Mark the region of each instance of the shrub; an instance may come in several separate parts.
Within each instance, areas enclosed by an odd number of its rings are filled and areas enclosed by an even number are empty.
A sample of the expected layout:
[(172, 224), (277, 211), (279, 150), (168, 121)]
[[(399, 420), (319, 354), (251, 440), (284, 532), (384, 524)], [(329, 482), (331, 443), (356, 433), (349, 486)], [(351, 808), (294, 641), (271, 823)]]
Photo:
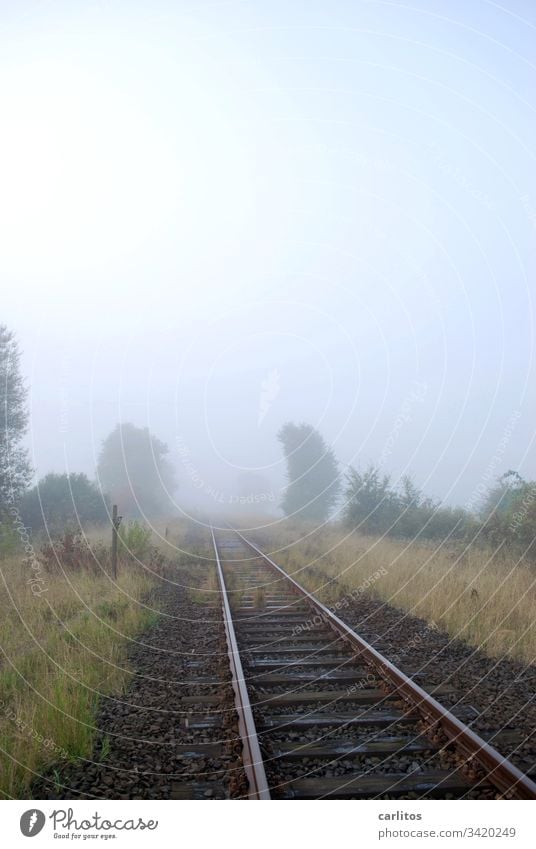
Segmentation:
[(78, 527), (84, 523), (100, 523), (106, 521), (109, 513), (107, 500), (96, 485), (84, 474), (58, 474), (52, 473), (47, 475), (35, 486), (25, 493), (20, 503), (20, 511), (25, 524), (35, 531), (46, 529), (49, 533), (53, 534), (63, 531), (67, 525)]
[(108, 547), (100, 542), (92, 545), (81, 533), (67, 530), (58, 539), (43, 545), (39, 553), (39, 559), (47, 572), (55, 572), (63, 570), (70, 571), (88, 571), (98, 574), (109, 569), (110, 561)]
[(151, 541), (152, 533), (151, 529), (136, 521), (120, 525), (119, 536), (124, 551), (132, 557), (138, 560), (143, 560), (149, 555), (151, 548)]
[(343, 517), (346, 526), (367, 534), (385, 534), (406, 539), (455, 540), (464, 538), (475, 526), (474, 517), (464, 509), (447, 507), (424, 496), (407, 476), (402, 479), (398, 488), (391, 487), (389, 475), (382, 475), (378, 467), (370, 466), (362, 473), (351, 467), (347, 475), (346, 506)]

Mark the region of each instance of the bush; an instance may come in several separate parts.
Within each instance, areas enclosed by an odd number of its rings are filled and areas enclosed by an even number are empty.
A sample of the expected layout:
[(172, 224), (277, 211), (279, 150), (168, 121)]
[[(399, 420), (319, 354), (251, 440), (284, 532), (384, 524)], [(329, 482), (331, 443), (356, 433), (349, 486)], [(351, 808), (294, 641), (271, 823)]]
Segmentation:
[(103, 570), (108, 572), (110, 567), (109, 548), (102, 543), (90, 544), (81, 533), (68, 530), (56, 540), (42, 546), (39, 553), (39, 559), (47, 572), (55, 572), (64, 570), (71, 571), (88, 571), (99, 575)]
[(25, 493), (20, 503), (20, 512), (25, 524), (34, 531), (45, 530), (52, 534), (63, 532), (66, 527), (70, 525), (76, 528), (85, 523), (101, 523), (107, 520), (109, 512), (107, 499), (95, 484), (91, 482), (85, 474), (58, 474), (52, 473), (47, 475), (35, 486)]
[(143, 560), (148, 556), (151, 550), (151, 541), (152, 533), (150, 529), (137, 521), (133, 521), (120, 526), (119, 533), (119, 538), (126, 553), (137, 560)]
[(482, 531), (486, 539), (494, 545), (499, 545), (505, 542), (529, 549), (533, 548), (536, 542), (536, 481), (526, 481), (516, 472), (510, 470), (499, 478), (495, 484), (488, 492), (481, 511), (481, 517), (483, 522)]
[(0, 522), (0, 557), (7, 557), (15, 555), (20, 545), (19, 537), (13, 525), (9, 522)]
[(381, 474), (379, 469), (371, 465), (362, 474), (351, 467), (347, 475), (346, 506), (343, 518), (346, 526), (368, 534), (384, 534), (405, 539), (456, 540), (466, 537), (470, 530), (474, 530), (475, 521), (471, 514), (461, 508), (445, 507), (429, 498), (425, 498), (408, 476), (403, 477), (398, 488), (391, 487), (389, 476)]

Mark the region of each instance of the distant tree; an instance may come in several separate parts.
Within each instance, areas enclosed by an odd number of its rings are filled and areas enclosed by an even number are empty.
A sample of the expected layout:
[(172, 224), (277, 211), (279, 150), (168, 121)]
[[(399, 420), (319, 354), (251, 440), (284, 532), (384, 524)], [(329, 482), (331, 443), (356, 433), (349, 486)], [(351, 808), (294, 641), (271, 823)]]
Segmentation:
[(130, 423), (118, 424), (103, 442), (98, 462), (97, 475), (101, 489), (110, 496), (113, 502), (118, 504), (122, 514), (129, 517), (169, 515), (172, 505), (170, 497), (177, 487), (174, 468), (167, 458), (168, 448), (163, 442), (149, 432), (148, 428), (140, 428)]
[(526, 481), (521, 492), (519, 492), (516, 500), (513, 504), (509, 515), (508, 532), (509, 539), (523, 547), (523, 550), (530, 553), (533, 558), (536, 554), (536, 481)]
[(403, 475), (400, 482), (400, 489), (398, 497), (400, 505), (404, 508), (418, 508), (423, 500), (423, 497), (422, 493), (415, 484), (409, 475)]
[(89, 480), (85, 474), (58, 474), (50, 473), (24, 494), (20, 504), (20, 510), (25, 524), (35, 531), (45, 528), (54, 533), (64, 530), (69, 527), (77, 529), (80, 524), (91, 523), (98, 523), (106, 521), (109, 512), (106, 500), (97, 486)]
[(421, 524), (418, 534), (424, 539), (453, 541), (471, 537), (476, 532), (477, 528), (474, 517), (461, 507), (452, 507), (435, 503), (426, 499), (419, 509)]
[(391, 487), (389, 476), (381, 473), (378, 467), (371, 465), (362, 473), (351, 467), (346, 477), (347, 483), (345, 494), (346, 505), (343, 516), (346, 526), (371, 534), (383, 534), (410, 539), (416, 538), (429, 539), (460, 539), (466, 535), (472, 527), (470, 515), (463, 509), (443, 506), (429, 498), (423, 496), (409, 476), (402, 477), (398, 489)]
[(379, 468), (370, 464), (364, 472), (360, 472), (351, 466), (346, 475), (345, 507), (343, 517), (345, 524), (350, 527), (359, 529), (366, 533), (382, 533), (388, 530), (397, 517), (398, 513), (397, 499), (390, 487), (390, 477), (381, 473)]
[(484, 522), (489, 519), (494, 513), (500, 516), (506, 517), (509, 513), (525, 487), (526, 483), (516, 470), (508, 470), (496, 480), (495, 484), (489, 488), (484, 499), (480, 509), (480, 515)]
[(288, 422), (279, 430), (278, 439), (282, 444), (287, 466), (288, 483), (281, 506), (286, 515), (318, 521), (324, 521), (335, 507), (340, 491), (340, 478), (338, 466), (334, 453), (326, 444), (323, 438), (317, 430), (307, 423), (298, 425)]
[(425, 499), (422, 494), (409, 475), (403, 475), (397, 491), (392, 497), (397, 507), (398, 516), (392, 532), (399, 536), (407, 538), (413, 538), (423, 531), (424, 526), (433, 514), (436, 507), (430, 499)]
[(526, 550), (531, 549), (533, 554), (536, 546), (536, 481), (526, 481), (516, 471), (508, 470), (496, 482), (489, 490), (482, 505), (480, 516), (483, 524), (482, 528), (483, 536), (496, 546), (506, 543), (522, 546)]
[(15, 337), (4, 325), (0, 325), (0, 521), (6, 517), (8, 505), (17, 503), (30, 481), (32, 473), (26, 451), (20, 444), (27, 428), (28, 416), (26, 404), (27, 393), (20, 371), (20, 354)]

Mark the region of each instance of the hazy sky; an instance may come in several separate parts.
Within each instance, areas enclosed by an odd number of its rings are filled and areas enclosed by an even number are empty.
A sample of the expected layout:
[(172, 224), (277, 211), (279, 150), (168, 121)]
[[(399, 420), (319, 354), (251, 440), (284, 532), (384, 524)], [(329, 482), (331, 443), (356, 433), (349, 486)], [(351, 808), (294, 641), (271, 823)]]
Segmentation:
[(120, 419), (146, 425), (168, 443), (181, 480), (180, 503), (197, 493), (223, 502), (250, 485), (238, 476), (252, 471), (251, 490), (279, 495), (285, 472), (275, 434), (285, 420), (309, 421), (331, 442), (343, 466), (377, 461), (396, 477), (409, 470), (423, 489), (454, 504), (467, 501), (490, 467), (497, 476), (511, 466), (536, 479), (533, 279), (535, 270), (536, 180), (534, 165), (536, 6), (533, 2), (332, 0), (254, 0), (243, 2), (2, 2), (0, 6), (0, 279), (3, 291), (0, 319), (16, 332), (24, 352), (23, 365), (31, 390), (31, 449), (38, 476), (55, 469), (93, 473), (101, 440)]

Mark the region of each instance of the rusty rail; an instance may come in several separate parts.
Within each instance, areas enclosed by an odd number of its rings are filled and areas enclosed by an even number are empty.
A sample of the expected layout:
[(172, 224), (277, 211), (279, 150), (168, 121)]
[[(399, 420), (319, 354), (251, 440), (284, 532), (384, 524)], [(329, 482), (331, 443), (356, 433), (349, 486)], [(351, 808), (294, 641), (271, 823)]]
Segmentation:
[(484, 769), (487, 779), (504, 794), (516, 799), (536, 799), (536, 784), (516, 767), (395, 666), (289, 575), (254, 544), (248, 540), (237, 530), (233, 529), (243, 542), (259, 557), (273, 568), (289, 582), (297, 593), (308, 601), (312, 607), (328, 625), (362, 655), (401, 696), (427, 720), (440, 725), (448, 739), (469, 758), (473, 759)]
[(265, 800), (271, 799), (250, 702), (244, 678), (244, 674), (239, 652), (222, 568), (213, 527), (211, 527), (212, 539), (222, 600), (222, 609), (230, 664), (232, 676), (232, 684), (235, 696), (235, 704), (238, 715), (238, 726), (243, 749), (242, 757), (244, 769), (248, 782), (248, 799)]

